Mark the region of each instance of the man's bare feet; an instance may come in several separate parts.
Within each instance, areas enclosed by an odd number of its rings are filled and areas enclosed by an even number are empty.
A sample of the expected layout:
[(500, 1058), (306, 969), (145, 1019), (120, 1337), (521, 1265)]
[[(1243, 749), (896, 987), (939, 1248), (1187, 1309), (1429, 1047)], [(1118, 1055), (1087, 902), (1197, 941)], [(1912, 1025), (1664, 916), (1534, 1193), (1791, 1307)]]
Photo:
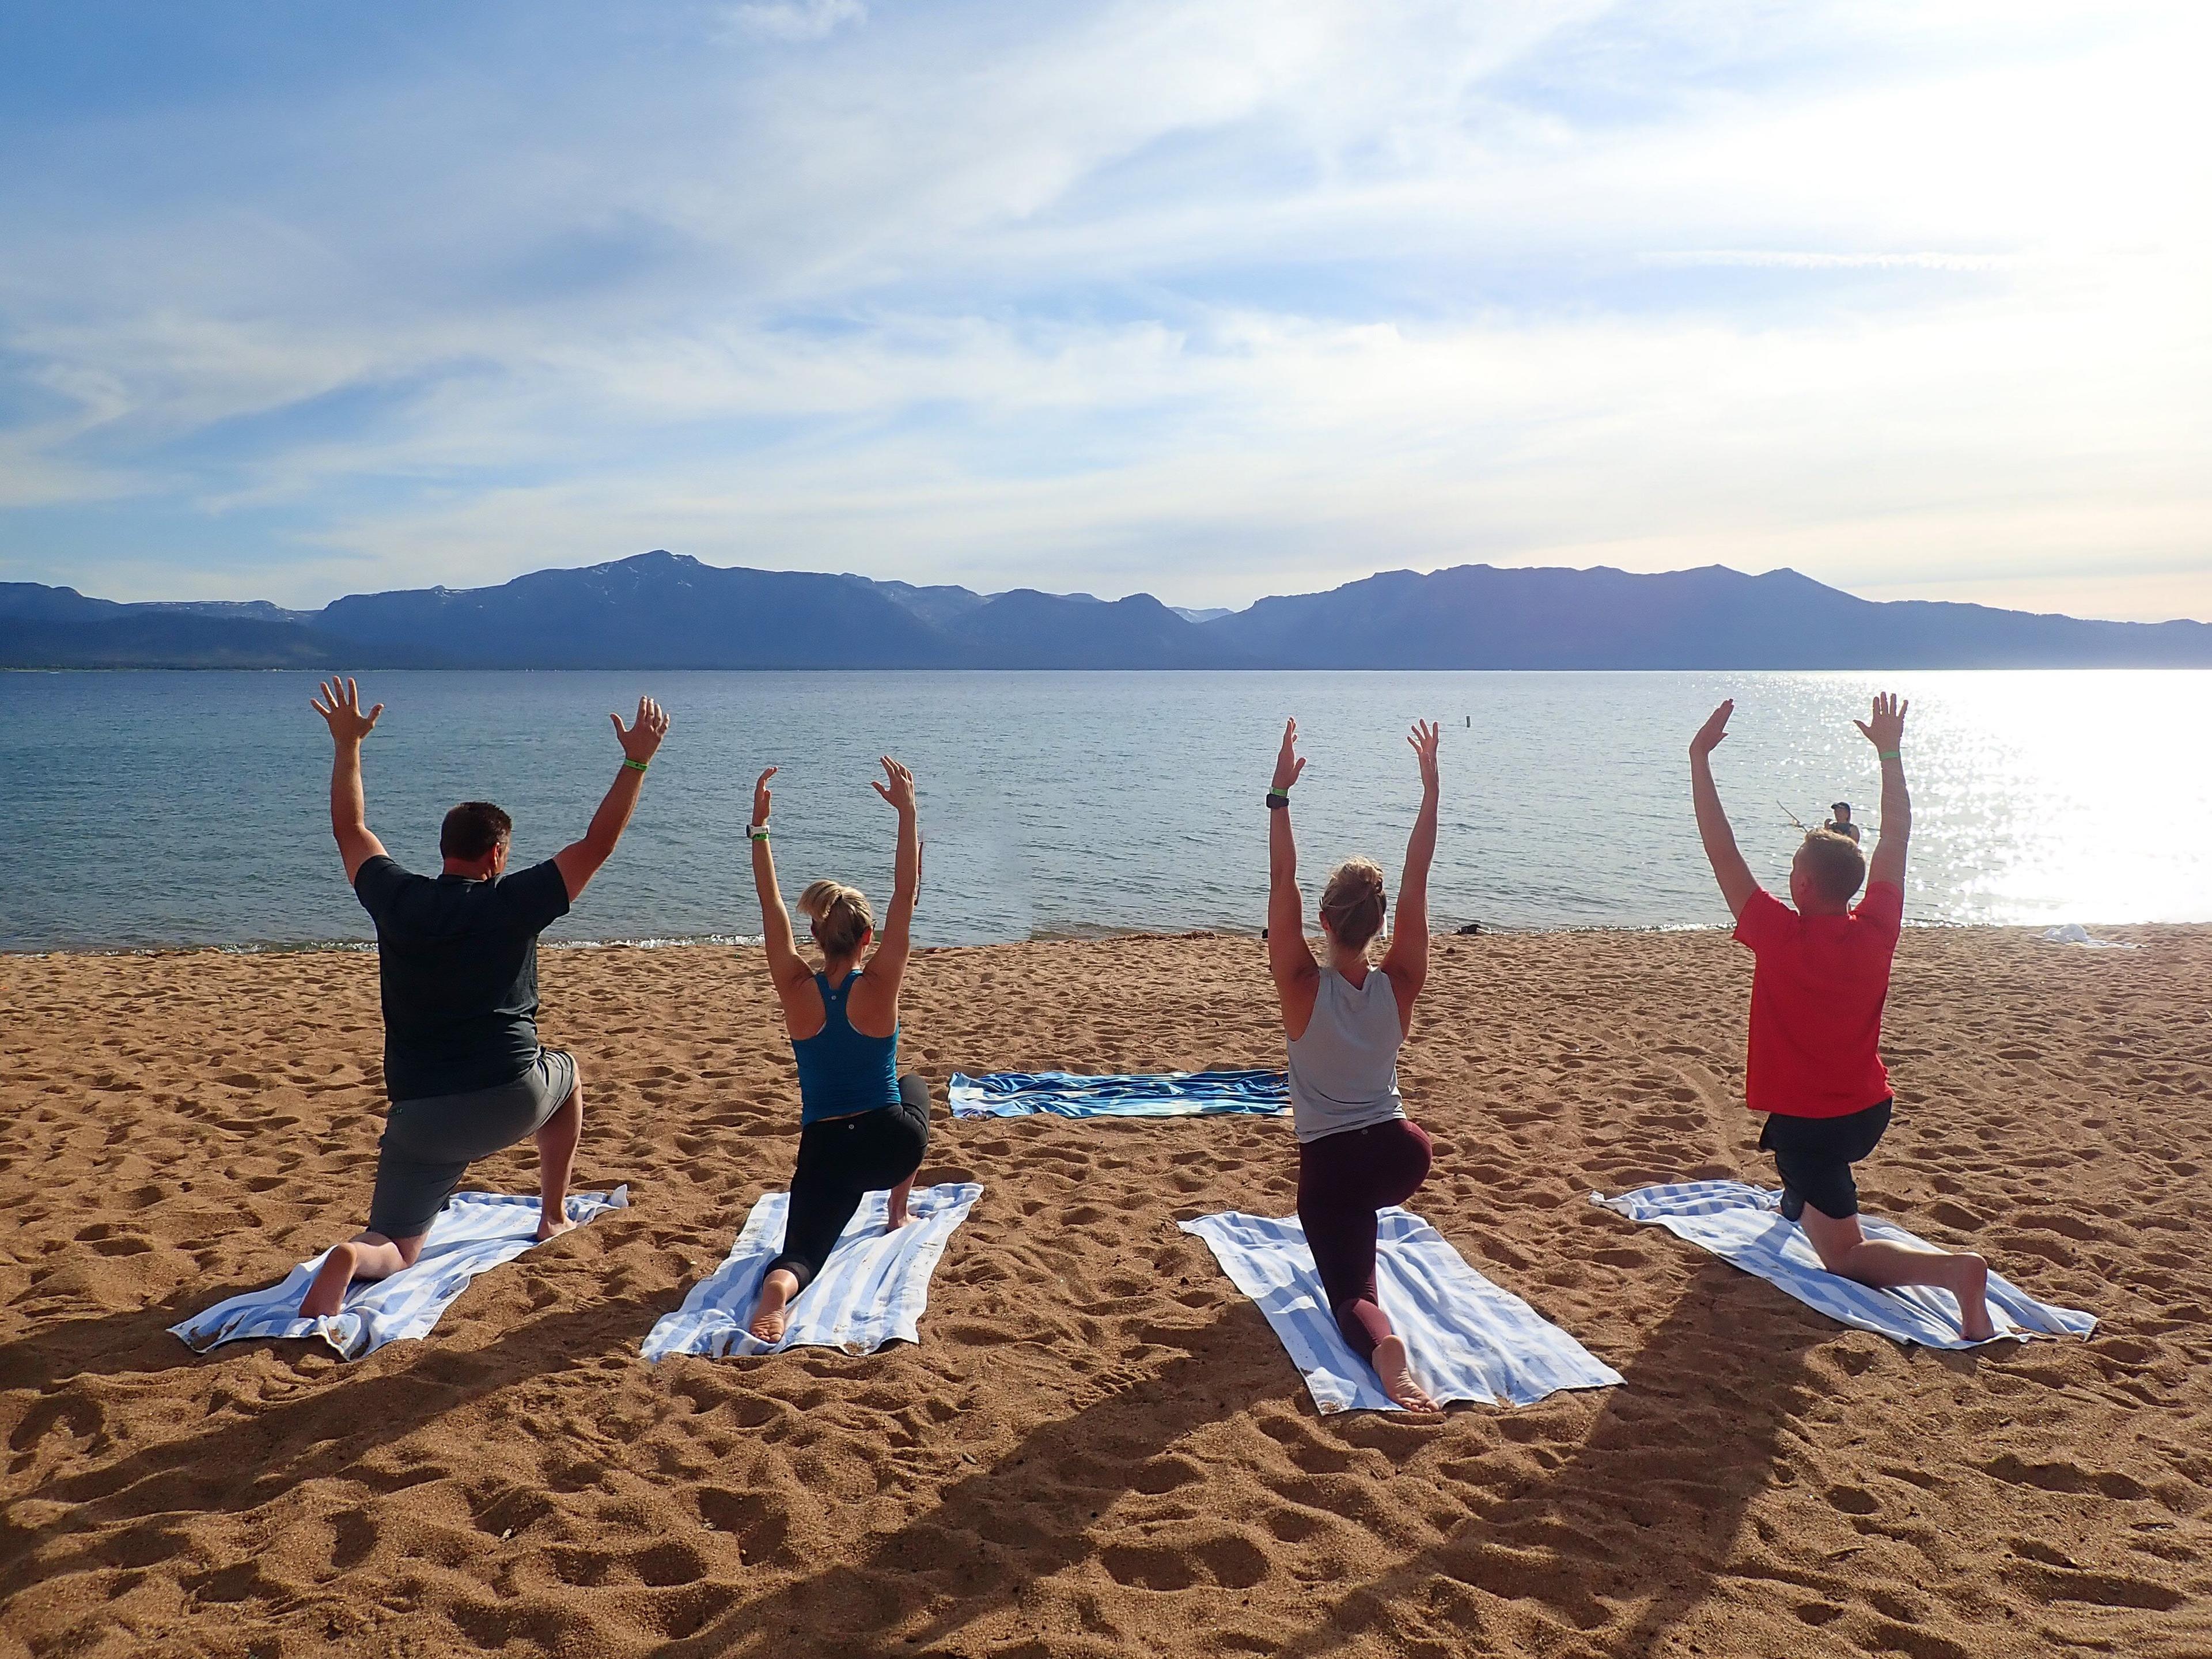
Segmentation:
[(580, 1224), (564, 1213), (557, 1216), (542, 1213), (536, 1236), (538, 1242), (542, 1243), (575, 1229)]
[(1962, 1335), (1971, 1341), (1989, 1340), (1997, 1334), (1986, 1302), (1988, 1268), (1984, 1258), (1971, 1253), (1956, 1253), (1958, 1278), (1951, 1288), (1960, 1305)]
[(301, 1317), (319, 1318), (332, 1316), (340, 1310), (355, 1273), (359, 1253), (356, 1243), (348, 1241), (331, 1247), (325, 1261), (301, 1301), (299, 1310)]
[(1443, 1409), (1418, 1382), (1412, 1370), (1408, 1352), (1402, 1338), (1393, 1334), (1378, 1342), (1371, 1356), (1371, 1364), (1388, 1397), (1401, 1408), (1417, 1413), (1435, 1413)]
[(748, 1328), (751, 1334), (761, 1341), (771, 1344), (781, 1340), (787, 1328), (787, 1305), (798, 1287), (795, 1277), (787, 1271), (780, 1269), (767, 1275)]

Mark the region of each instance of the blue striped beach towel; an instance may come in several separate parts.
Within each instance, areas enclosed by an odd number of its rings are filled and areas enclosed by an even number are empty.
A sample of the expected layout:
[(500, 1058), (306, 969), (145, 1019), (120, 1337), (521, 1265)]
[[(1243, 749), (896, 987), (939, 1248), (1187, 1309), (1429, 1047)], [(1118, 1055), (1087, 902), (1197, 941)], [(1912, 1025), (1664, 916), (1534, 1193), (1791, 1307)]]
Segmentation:
[(762, 1343), (745, 1328), (767, 1268), (782, 1248), (788, 1193), (767, 1193), (755, 1205), (730, 1254), (713, 1274), (694, 1285), (679, 1309), (657, 1322), (642, 1342), (642, 1358), (652, 1362), (676, 1353), (720, 1358), (762, 1354), (801, 1346), (831, 1346), (856, 1355), (870, 1352), (896, 1339), (915, 1343), (933, 1269), (951, 1237), (982, 1193), (980, 1184), (951, 1182), (911, 1192), (908, 1224), (895, 1233), (886, 1233), (888, 1193), (870, 1193), (841, 1236), (817, 1279), (792, 1304), (784, 1337), (774, 1346)]
[[(1380, 1304), (1407, 1345), (1416, 1377), (1437, 1401), (1532, 1404), (1559, 1390), (1619, 1385), (1622, 1376), (1526, 1304), (1477, 1273), (1424, 1218), (1395, 1206), (1378, 1212), (1377, 1288)], [(1376, 1374), (1346, 1345), (1328, 1304), (1297, 1218), (1271, 1218), (1231, 1212), (1181, 1222), (1181, 1230), (1205, 1240), (1228, 1278), (1259, 1307), (1302, 1375), (1319, 1412), (1398, 1409), (1382, 1391)]]
[[(1729, 1180), (1655, 1185), (1613, 1198), (1593, 1193), (1591, 1201), (1640, 1223), (1658, 1224), (1848, 1326), (1933, 1348), (1961, 1349), (1977, 1346), (1961, 1333), (1957, 1300), (1948, 1290), (1919, 1286), (1885, 1289), (1865, 1285), (1826, 1271), (1801, 1228), (1779, 1214), (1780, 1193)], [(1996, 1339), (2090, 1335), (2098, 1322), (2089, 1314), (2039, 1303), (1992, 1271), (1986, 1294)], [(1865, 1237), (1925, 1248), (1923, 1241), (1893, 1223), (1862, 1214)]]
[[(475, 1277), (534, 1248), (539, 1213), (538, 1198), (469, 1191), (457, 1194), (437, 1217), (416, 1264), (383, 1280), (356, 1281), (339, 1312), (319, 1320), (301, 1317), (297, 1308), (327, 1251), (297, 1267), (277, 1285), (229, 1298), (169, 1328), (194, 1352), (204, 1352), (225, 1341), (253, 1339), (319, 1337), (345, 1359), (356, 1359), (394, 1340), (422, 1338)], [(566, 1212), (583, 1224), (610, 1210), (628, 1207), (625, 1185), (611, 1192), (571, 1194)]]
[(1286, 1079), (1282, 1072), (1259, 1070), (1218, 1070), (1188, 1073), (1086, 1075), (1062, 1072), (992, 1073), (972, 1078), (956, 1072), (947, 1090), (953, 1116), (959, 1118), (1006, 1117), (1041, 1113), (1073, 1118), (1101, 1116), (1150, 1117), (1230, 1114), (1280, 1115), (1289, 1112)]

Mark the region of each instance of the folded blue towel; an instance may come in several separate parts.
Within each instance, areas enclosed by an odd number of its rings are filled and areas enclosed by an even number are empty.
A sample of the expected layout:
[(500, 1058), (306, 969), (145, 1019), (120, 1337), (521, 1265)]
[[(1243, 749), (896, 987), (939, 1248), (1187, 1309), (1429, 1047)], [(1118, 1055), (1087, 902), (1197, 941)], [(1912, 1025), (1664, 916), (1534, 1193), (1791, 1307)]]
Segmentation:
[[(533, 1248), (540, 1214), (538, 1198), (467, 1191), (457, 1194), (436, 1217), (416, 1262), (382, 1280), (356, 1280), (338, 1313), (319, 1320), (301, 1317), (297, 1308), (328, 1251), (297, 1267), (278, 1285), (227, 1299), (170, 1328), (193, 1351), (204, 1352), (222, 1342), (251, 1339), (319, 1337), (347, 1360), (356, 1359), (395, 1339), (424, 1337), (474, 1277)], [(629, 1204), (626, 1185), (610, 1194), (575, 1194), (568, 1200), (567, 1214), (580, 1224)]]
[(947, 1091), (955, 1118), (1004, 1117), (1042, 1113), (1068, 1117), (1116, 1116), (1146, 1117), (1227, 1114), (1282, 1115), (1289, 1110), (1286, 1079), (1280, 1071), (1222, 1070), (1188, 1073), (1085, 1075), (1061, 1072), (988, 1074), (974, 1078), (955, 1073)]
[(713, 1273), (694, 1285), (679, 1309), (658, 1321), (643, 1340), (642, 1358), (652, 1362), (676, 1353), (716, 1358), (757, 1355), (800, 1346), (832, 1346), (856, 1355), (870, 1352), (895, 1339), (915, 1343), (933, 1272), (947, 1243), (982, 1192), (975, 1183), (948, 1183), (911, 1191), (908, 1225), (886, 1233), (888, 1192), (870, 1192), (840, 1237), (817, 1278), (790, 1304), (784, 1336), (772, 1349), (745, 1329), (769, 1264), (781, 1250), (789, 1194), (772, 1191), (757, 1200), (727, 1257)]
[[(1846, 1325), (1933, 1348), (1961, 1349), (1976, 1346), (1961, 1333), (1957, 1300), (1949, 1291), (1929, 1286), (1875, 1288), (1831, 1273), (1824, 1268), (1801, 1227), (1779, 1214), (1780, 1193), (1732, 1181), (1702, 1181), (1649, 1187), (1609, 1199), (1593, 1193), (1591, 1201), (1641, 1223), (1657, 1224)], [(2097, 1321), (2087, 1313), (2042, 1304), (1992, 1271), (1985, 1296), (1997, 1339), (2039, 1336), (2089, 1336)], [(1865, 1237), (1925, 1248), (1924, 1242), (1896, 1224), (1862, 1214)]]
[[(1377, 1303), (1406, 1342), (1416, 1378), (1436, 1401), (1528, 1405), (1558, 1390), (1619, 1385), (1622, 1376), (1525, 1303), (1478, 1273), (1428, 1222), (1395, 1206), (1378, 1212)], [(1395, 1410), (1374, 1372), (1346, 1343), (1329, 1310), (1300, 1223), (1296, 1216), (1272, 1218), (1231, 1212), (1181, 1222), (1181, 1230), (1205, 1240), (1231, 1281), (1257, 1304), (1304, 1377), (1318, 1411), (1327, 1413), (1349, 1409)]]

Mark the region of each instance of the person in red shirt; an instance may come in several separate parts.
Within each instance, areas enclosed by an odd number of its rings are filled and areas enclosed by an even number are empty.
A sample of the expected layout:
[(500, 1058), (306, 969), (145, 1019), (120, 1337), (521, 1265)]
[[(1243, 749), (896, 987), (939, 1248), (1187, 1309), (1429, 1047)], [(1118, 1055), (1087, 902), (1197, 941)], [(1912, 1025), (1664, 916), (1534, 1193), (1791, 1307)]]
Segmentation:
[[(1793, 860), (1789, 886), (1794, 909), (1759, 887), (1738, 848), (1711, 775), (1710, 754), (1724, 739), (1734, 702), (1723, 702), (1690, 744), (1693, 802), (1704, 848), (1736, 923), (1735, 938), (1755, 955), (1747, 1066), (1747, 1104), (1766, 1115), (1759, 1146), (1772, 1152), (1784, 1185), (1783, 1213), (1801, 1226), (1827, 1271), (1875, 1286), (1932, 1285), (1951, 1291), (1960, 1304), (1962, 1334), (1977, 1341), (1995, 1334), (1984, 1296), (1988, 1268), (1982, 1256), (1865, 1238), (1851, 1166), (1871, 1154), (1889, 1125), (1893, 1099), (1880, 1050), (1882, 1014), (1902, 919), (1911, 807), (1900, 756), (1906, 705), (1888, 693), (1875, 696), (1869, 720), (1855, 723), (1878, 750), (1883, 772), (1881, 835), (1869, 866), (1854, 839), (1824, 829), (1808, 833)], [(1867, 896), (1854, 908), (1850, 902), (1863, 881)]]

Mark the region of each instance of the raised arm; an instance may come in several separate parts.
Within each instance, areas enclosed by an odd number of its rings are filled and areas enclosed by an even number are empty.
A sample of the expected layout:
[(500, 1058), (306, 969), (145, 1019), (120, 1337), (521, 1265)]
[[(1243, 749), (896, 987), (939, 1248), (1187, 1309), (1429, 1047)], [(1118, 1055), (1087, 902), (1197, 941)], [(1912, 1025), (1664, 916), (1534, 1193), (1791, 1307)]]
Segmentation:
[(811, 981), (812, 972), (797, 951), (792, 921), (781, 894), (773, 863), (769, 831), (772, 798), (769, 783), (779, 769), (770, 766), (757, 781), (750, 833), (753, 872), (762, 911), (763, 939), (771, 980), (781, 997)]
[(913, 775), (907, 768), (888, 757), (882, 757), (885, 782), (871, 781), (872, 788), (897, 812), (897, 836), (893, 890), (884, 921), (854, 1000), (864, 1009), (888, 1016), (895, 1024), (898, 994), (911, 951), (911, 924), (918, 896), (921, 860), (918, 811)]
[(386, 855), (386, 848), (367, 825), (361, 762), (361, 742), (374, 727), (385, 707), (380, 702), (363, 715), (356, 682), (349, 678), (341, 687), (336, 680), (321, 684), (311, 706), (323, 717), (333, 737), (334, 747), (330, 795), (331, 826), (349, 885), (355, 881), (362, 866), (372, 858)]
[(1310, 1019), (1318, 982), (1318, 969), (1304, 931), (1303, 898), (1297, 884), (1296, 848), (1287, 801), (1290, 789), (1302, 775), (1306, 762), (1296, 754), (1297, 727), (1294, 719), (1287, 721), (1268, 794), (1270, 865), (1267, 937), (1269, 967), (1277, 987), (1285, 1029), (1294, 1040), (1302, 1036)]
[(1734, 709), (1731, 699), (1721, 704), (1692, 738), (1690, 749), (1693, 800), (1697, 821), (1705, 851), (1733, 916), (1740, 917), (1747, 903), (1759, 889), (1737, 846), (1711, 774), (1710, 754), (1726, 738), (1726, 724)]
[(580, 896), (589, 882), (612, 854), (635, 810), (647, 768), (669, 727), (669, 719), (653, 699), (641, 696), (633, 726), (626, 729), (617, 714), (609, 715), (625, 757), (583, 837), (556, 853), (555, 860), (572, 902)]
[(1900, 702), (1894, 694), (1878, 694), (1874, 697), (1869, 721), (1854, 723), (1876, 748), (1881, 760), (1882, 779), (1881, 835), (1869, 866), (1869, 883), (1885, 883), (1903, 889), (1911, 827), (1911, 804), (1901, 759), (1901, 739), (1909, 703)]
[(1424, 794), (1407, 848), (1390, 945), (1381, 964), (1395, 993), (1402, 1029), (1409, 1032), (1413, 1007), (1426, 981), (1430, 939), (1425, 892), (1436, 845), (1440, 787), (1437, 757), (1440, 732), (1437, 724), (1416, 721), (1407, 740), (1416, 754)]

